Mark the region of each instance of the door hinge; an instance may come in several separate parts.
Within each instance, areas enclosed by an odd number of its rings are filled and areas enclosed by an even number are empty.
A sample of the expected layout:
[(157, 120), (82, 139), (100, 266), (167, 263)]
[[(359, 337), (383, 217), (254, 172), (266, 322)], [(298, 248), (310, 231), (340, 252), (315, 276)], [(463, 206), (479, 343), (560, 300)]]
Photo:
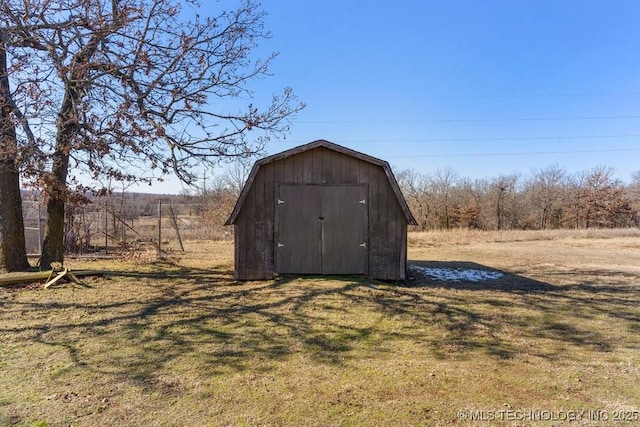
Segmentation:
[(278, 241), (277, 246), (278, 248), (282, 247), (286, 246), (285, 245), (279, 242)]
[(366, 248), (366, 242), (359, 244), (360, 247)]

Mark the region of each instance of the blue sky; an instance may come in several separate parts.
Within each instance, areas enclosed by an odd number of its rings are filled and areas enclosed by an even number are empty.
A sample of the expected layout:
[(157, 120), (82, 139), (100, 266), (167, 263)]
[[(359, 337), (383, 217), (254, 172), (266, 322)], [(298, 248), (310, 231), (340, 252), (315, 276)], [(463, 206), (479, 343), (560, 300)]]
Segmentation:
[[(319, 1), (265, 0), (262, 5), (268, 14), (266, 26), (274, 36), (260, 47), (261, 52), (280, 51), (270, 70), (274, 76), (254, 83), (256, 104), (289, 85), (307, 106), (291, 123), (291, 131), (286, 140), (270, 142), (269, 155), (317, 139), (325, 139), (389, 161), (395, 171), (411, 169), (428, 174), (439, 168), (452, 167), (463, 177), (486, 178), (517, 172), (527, 176), (534, 170), (557, 164), (572, 173), (602, 165), (613, 167), (617, 178), (629, 183), (632, 172), (640, 170), (640, 12), (640, 1), (507, 0), (387, 1), (326, 0)], [(204, 2), (207, 7), (219, 7), (233, 2)], [(180, 191), (168, 183), (153, 190)]]

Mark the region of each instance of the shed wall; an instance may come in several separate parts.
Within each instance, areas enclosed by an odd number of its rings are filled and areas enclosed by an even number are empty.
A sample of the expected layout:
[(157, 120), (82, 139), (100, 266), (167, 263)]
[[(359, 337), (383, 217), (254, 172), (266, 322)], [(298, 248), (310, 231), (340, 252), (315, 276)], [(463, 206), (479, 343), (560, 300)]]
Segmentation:
[(405, 278), (406, 256), (406, 239), (407, 225), (405, 216), (382, 167), (323, 147), (317, 147), (261, 166), (247, 195), (243, 206), (238, 215), (235, 227), (235, 264), (236, 278), (243, 280), (266, 279), (274, 276), (274, 231), (275, 197), (277, 184), (307, 184), (311, 185), (332, 184), (365, 184), (368, 192), (368, 276), (377, 279), (395, 280)]

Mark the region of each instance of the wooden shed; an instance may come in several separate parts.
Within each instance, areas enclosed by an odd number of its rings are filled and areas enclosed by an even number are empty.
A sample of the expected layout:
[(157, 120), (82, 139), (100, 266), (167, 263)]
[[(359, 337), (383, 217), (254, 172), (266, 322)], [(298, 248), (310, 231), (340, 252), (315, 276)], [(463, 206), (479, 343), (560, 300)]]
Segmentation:
[(406, 278), (407, 240), (407, 225), (416, 223), (402, 195), (396, 180), (387, 162), (324, 140), (319, 140), (258, 160), (255, 164), (226, 224), (235, 226), (235, 277), (240, 280), (268, 279), (280, 274), (356, 274), (384, 280), (397, 280)]

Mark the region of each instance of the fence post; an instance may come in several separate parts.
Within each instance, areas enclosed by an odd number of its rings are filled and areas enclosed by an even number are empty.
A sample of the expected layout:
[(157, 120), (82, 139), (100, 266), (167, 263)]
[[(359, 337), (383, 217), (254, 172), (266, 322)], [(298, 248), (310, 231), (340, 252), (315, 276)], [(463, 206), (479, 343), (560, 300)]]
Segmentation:
[(104, 225), (105, 245), (105, 255), (109, 254), (108, 253), (108, 207), (107, 202), (105, 199), (104, 212)]
[(181, 237), (177, 221), (177, 217), (172, 205), (170, 203), (169, 207), (172, 220), (176, 233), (179, 244), (182, 252), (184, 252), (185, 251), (183, 243)]
[(162, 251), (161, 247), (162, 235), (161, 227), (162, 227), (161, 223), (162, 217), (162, 202), (158, 201), (157, 215), (158, 219), (158, 255), (157, 253), (158, 258), (162, 258)]

